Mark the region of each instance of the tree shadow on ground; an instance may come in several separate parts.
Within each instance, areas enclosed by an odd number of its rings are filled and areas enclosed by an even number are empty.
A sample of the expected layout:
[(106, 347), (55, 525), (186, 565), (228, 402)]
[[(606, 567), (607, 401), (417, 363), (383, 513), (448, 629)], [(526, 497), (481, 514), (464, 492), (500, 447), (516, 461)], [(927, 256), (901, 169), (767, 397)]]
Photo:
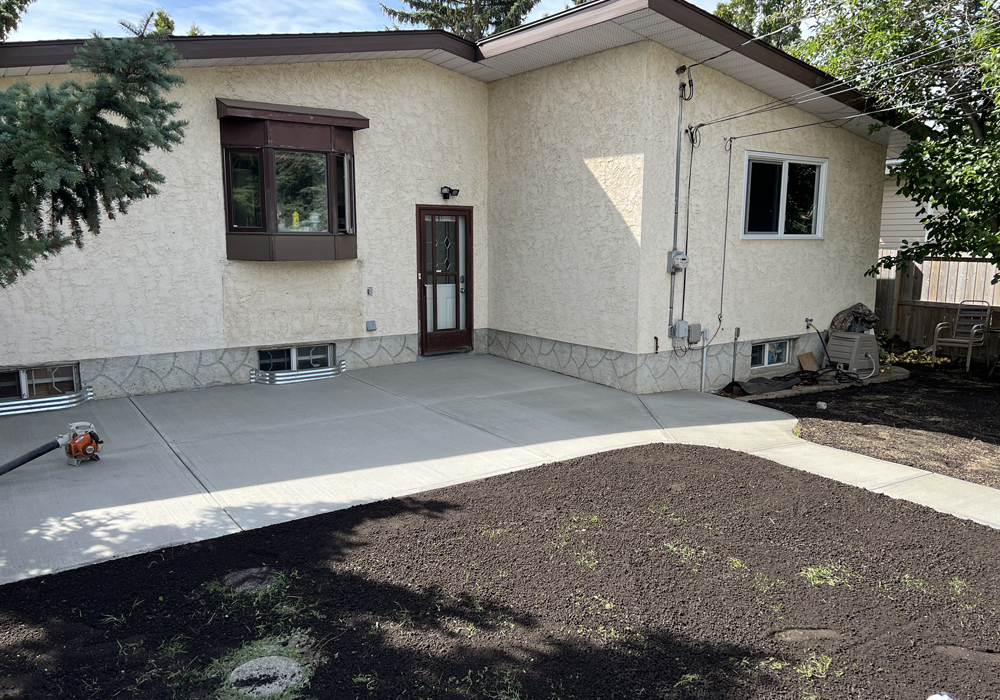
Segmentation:
[[(3, 586), (0, 592), (0, 698), (217, 698), (226, 678), (206, 675), (214, 663), (249, 643), (306, 639), (301, 659), (315, 670), (302, 698), (488, 698), (499, 700), (526, 698), (749, 698), (771, 682), (758, 668), (765, 654), (743, 645), (709, 643), (686, 636), (682, 630), (643, 625), (625, 630), (568, 627), (527, 611), (527, 605), (503, 603), (483, 592), (422, 584), (419, 555), (411, 572), (383, 572), (377, 548), (360, 559), (350, 554), (370, 545), (364, 530), (381, 520), (400, 527), (400, 535), (419, 548), (419, 527), (461, 508), (441, 500), (410, 498), (392, 500)], [(259, 593), (233, 594), (217, 584), (225, 572), (262, 565), (280, 573), (279, 583)]]

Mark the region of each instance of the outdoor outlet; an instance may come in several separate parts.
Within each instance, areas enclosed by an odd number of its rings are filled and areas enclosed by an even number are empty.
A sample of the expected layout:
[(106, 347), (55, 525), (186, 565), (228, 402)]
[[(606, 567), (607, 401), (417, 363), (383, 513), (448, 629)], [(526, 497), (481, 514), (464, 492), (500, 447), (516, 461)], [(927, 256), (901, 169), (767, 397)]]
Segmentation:
[(687, 255), (684, 251), (674, 250), (669, 253), (668, 262), (668, 272), (672, 274), (685, 270), (688, 266), (689, 260)]
[(375, 331), (376, 329), (376, 321), (374, 320), (370, 320), (366, 321), (366, 330), (369, 331)]
[(367, 287), (367, 295), (370, 296), (374, 296), (374, 292), (373, 287)]

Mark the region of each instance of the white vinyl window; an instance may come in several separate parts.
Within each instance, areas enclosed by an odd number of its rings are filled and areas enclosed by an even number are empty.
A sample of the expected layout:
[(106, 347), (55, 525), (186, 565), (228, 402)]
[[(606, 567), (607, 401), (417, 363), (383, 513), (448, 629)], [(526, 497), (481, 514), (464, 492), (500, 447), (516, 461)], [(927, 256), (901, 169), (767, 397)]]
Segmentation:
[(828, 160), (824, 158), (793, 156), (747, 151), (746, 186), (743, 214), (743, 238), (819, 239), (823, 237), (823, 226)]
[(76, 365), (64, 365), (62, 366), (34, 367), (0, 370), (0, 401), (42, 398), (74, 393), (80, 389), (79, 373)]
[(334, 345), (324, 344), (326, 345), (305, 346), (285, 348), (275, 348), (258, 351), (259, 369), (266, 372), (300, 370), (304, 370), (329, 367), (333, 365)]
[(789, 361), (789, 340), (776, 341), (751, 345), (751, 368), (762, 368), (777, 365), (787, 364)]

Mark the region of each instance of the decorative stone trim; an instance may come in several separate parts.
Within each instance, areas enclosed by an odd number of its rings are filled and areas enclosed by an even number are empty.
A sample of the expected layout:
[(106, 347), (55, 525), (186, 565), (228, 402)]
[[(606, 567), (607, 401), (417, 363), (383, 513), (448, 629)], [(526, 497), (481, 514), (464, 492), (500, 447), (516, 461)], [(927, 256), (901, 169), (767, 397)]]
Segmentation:
[[(257, 369), (257, 347), (235, 348), (120, 357), (80, 361), (81, 385), (93, 387), (95, 398), (113, 398), (236, 384), (244, 384), (250, 382), (250, 371)], [(327, 341), (336, 344), (336, 361), (344, 360), (348, 370), (411, 362), (417, 359), (417, 334), (408, 334)]]
[[(488, 329), (488, 348), (489, 354), (550, 370), (637, 394), (642, 394), (685, 389), (699, 390), (701, 381), (701, 349), (692, 349), (682, 355), (667, 349), (659, 353), (635, 354), (580, 345), (504, 331)], [(751, 376), (773, 376), (790, 373), (796, 369), (795, 355), (811, 351), (822, 361), (822, 349), (816, 334), (806, 334), (793, 339), (790, 350), (792, 363), (768, 368), (767, 372), (750, 369), (751, 347), (755, 341), (741, 341), (737, 344), (736, 378), (745, 380)], [(706, 390), (720, 389), (730, 382), (733, 366), (733, 343), (718, 340), (709, 346), (706, 359)]]

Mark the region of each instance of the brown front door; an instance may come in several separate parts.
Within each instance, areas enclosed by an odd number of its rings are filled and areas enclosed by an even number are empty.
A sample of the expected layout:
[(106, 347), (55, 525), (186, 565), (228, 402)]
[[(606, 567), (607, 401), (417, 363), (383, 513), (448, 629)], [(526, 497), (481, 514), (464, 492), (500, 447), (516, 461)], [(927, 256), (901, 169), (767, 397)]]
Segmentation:
[(417, 206), (418, 247), (418, 300), (421, 354), (472, 349), (472, 208)]

